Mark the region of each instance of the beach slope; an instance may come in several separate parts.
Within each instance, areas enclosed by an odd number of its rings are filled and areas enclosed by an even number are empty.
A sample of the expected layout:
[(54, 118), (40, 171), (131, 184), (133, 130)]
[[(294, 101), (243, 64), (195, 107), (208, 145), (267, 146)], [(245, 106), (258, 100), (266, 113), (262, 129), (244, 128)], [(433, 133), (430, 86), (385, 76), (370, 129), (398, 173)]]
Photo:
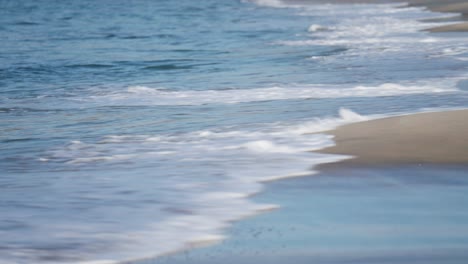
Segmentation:
[(346, 125), (331, 132), (335, 138), (336, 146), (320, 150), (324, 153), (350, 155), (356, 157), (340, 163), (360, 165), (413, 163), (458, 164), (468, 164), (468, 110), (424, 113), (387, 118)]

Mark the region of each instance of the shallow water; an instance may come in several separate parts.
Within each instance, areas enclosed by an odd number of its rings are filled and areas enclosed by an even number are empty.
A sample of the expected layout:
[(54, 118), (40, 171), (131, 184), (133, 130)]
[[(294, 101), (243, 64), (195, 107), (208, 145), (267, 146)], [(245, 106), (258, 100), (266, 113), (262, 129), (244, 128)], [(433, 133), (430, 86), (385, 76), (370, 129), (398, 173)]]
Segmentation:
[(159, 259), (140, 262), (145, 264), (160, 263), (182, 264), (215, 263), (287, 263), (304, 264), (309, 263), (332, 264), (355, 263), (385, 263), (402, 264), (415, 263), (438, 264), (444, 263), (457, 264), (465, 263), (468, 256), (468, 232), (466, 206), (468, 202), (468, 181), (466, 177), (467, 166), (399, 165), (400, 166), (338, 168), (328, 169), (313, 177), (294, 178), (270, 183), (262, 194), (254, 197), (255, 201), (262, 202), (278, 200), (282, 209), (235, 223), (229, 230), (231, 238), (218, 245), (207, 248), (199, 248)]
[(345, 158), (308, 152), (334, 144), (326, 134), (312, 134), (346, 123), (395, 114), (417, 112), (429, 109), (467, 108), (468, 95), (464, 86), (468, 64), (467, 35), (442, 36), (418, 31), (434, 24), (418, 22), (418, 19), (438, 16), (418, 8), (396, 9), (394, 5), (363, 5), (292, 7), (280, 5), (275, 1), (165, 1), (68, 1), (16, 2), (0, 0), (0, 33), (3, 38), (0, 44), (0, 189), (0, 263), (81, 263), (93, 261), (121, 261), (161, 255), (184, 248), (191, 242), (221, 239), (230, 222), (277, 205), (256, 203), (248, 196), (262, 190), (264, 181), (293, 175), (312, 174), (311, 166)]

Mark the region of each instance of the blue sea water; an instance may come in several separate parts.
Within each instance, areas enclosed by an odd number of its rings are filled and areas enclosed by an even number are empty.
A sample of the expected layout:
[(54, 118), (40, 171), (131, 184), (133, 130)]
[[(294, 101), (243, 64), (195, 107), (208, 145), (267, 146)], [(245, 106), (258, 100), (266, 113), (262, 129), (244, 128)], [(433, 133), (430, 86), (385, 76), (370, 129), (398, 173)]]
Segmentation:
[(0, 1), (0, 263), (108, 263), (164, 255), (190, 246), (194, 243), (220, 240), (230, 222), (275, 207), (274, 202), (259, 205), (249, 197), (262, 190), (264, 181), (290, 176), (315, 173), (311, 169), (314, 165), (344, 158), (310, 152), (333, 144), (332, 137), (319, 132), (347, 123), (397, 114), (430, 110), (467, 107), (468, 36), (461, 34), (430, 34), (420, 30), (439, 24), (419, 22), (420, 19), (442, 16), (419, 8), (398, 8), (394, 5), (288, 5), (275, 0), (241, 1), (235, 0), (171, 1), (167, 0), (111, 1)]

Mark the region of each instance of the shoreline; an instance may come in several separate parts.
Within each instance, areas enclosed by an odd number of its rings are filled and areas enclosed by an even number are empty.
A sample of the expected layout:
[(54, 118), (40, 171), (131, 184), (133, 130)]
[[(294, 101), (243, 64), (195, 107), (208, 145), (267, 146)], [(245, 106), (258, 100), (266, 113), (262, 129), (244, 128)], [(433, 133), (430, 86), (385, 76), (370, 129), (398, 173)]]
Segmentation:
[[(281, 209), (234, 222), (227, 232), (229, 238), (214, 246), (191, 249), (157, 259), (137, 263), (142, 264), (215, 264), (219, 263), (234, 264), (266, 263), (329, 264), (361, 263), (366, 264), (384, 263), (405, 264), (415, 263), (436, 264), (463, 264), (468, 256), (468, 240), (459, 238), (468, 235), (468, 214), (459, 214), (466, 206), (468, 199), (468, 181), (464, 175), (464, 171), (468, 166), (430, 166), (401, 165), (391, 167), (371, 168), (361, 167), (327, 170), (311, 177), (290, 178), (269, 183), (261, 194), (254, 197), (255, 202), (264, 203), (277, 199)], [(460, 231), (452, 227), (450, 222), (442, 222), (438, 219), (451, 219), (460, 223)]]
[(399, 3), (403, 5), (399, 8), (416, 7), (423, 7), (433, 12), (442, 13), (450, 13), (454, 15), (448, 19), (444, 17), (440, 19), (427, 20), (433, 22), (454, 22), (451, 24), (447, 24), (430, 28), (423, 30), (433, 33), (456, 32), (468, 32), (468, 2), (464, 0), (447, 0), (443, 1), (439, 0), (282, 0), (283, 2), (288, 3), (304, 5), (311, 4), (372, 4)]
[(433, 33), (456, 32), (468, 32), (468, 22), (466, 22), (468, 19), (468, 3), (464, 0), (448, 0), (444, 1), (436, 0), (407, 0), (408, 4), (407, 7), (425, 7), (429, 10), (433, 12), (458, 14), (459, 15), (453, 24), (444, 25), (430, 28), (424, 30)]
[[(446, 126), (439, 126), (445, 131), (434, 131), (429, 121), (432, 116), (438, 116), (437, 120), (456, 125), (459, 120), (464, 122), (456, 132), (468, 131), (468, 120), (463, 120), (463, 116), (468, 117), (468, 109), (451, 111), (412, 114), (360, 122), (342, 126), (330, 132), (321, 132), (335, 135), (336, 146), (313, 152), (343, 155), (351, 155), (357, 157), (332, 163), (324, 163), (313, 168), (319, 172), (313, 177), (307, 177), (290, 178), (268, 181), (267, 190), (273, 186), (293, 183), (295, 189), (307, 187), (304, 182), (313, 182), (316, 177), (322, 177), (329, 173), (335, 178), (346, 178), (348, 170), (362, 172), (381, 170), (389, 174), (396, 169), (407, 166), (417, 166), (421, 163), (430, 164), (437, 166), (449, 166), (468, 165), (468, 148), (464, 148), (460, 153), (467, 152), (461, 157), (455, 154), (446, 156), (444, 152), (453, 145), (463, 148), (464, 144), (459, 145), (452, 142), (437, 154), (437, 159), (433, 160), (423, 155), (426, 151), (416, 152), (420, 145), (425, 151), (429, 145), (438, 141), (441, 135), (451, 134), (450, 128)], [(289, 256), (290, 251), (286, 250), (289, 244), (284, 245), (268, 244), (289, 242), (293, 246), (297, 235), (297, 230), (286, 226), (291, 223), (277, 221), (279, 219), (287, 219), (291, 206), (297, 206), (298, 210), (302, 210), (307, 207), (307, 203), (295, 205), (294, 202), (284, 204), (283, 188), (273, 187), (275, 195), (262, 192), (255, 195), (254, 199), (268, 202), (279, 200), (280, 210), (256, 214), (233, 222), (233, 227), (229, 227), (227, 232), (228, 238), (208, 247), (191, 247), (160, 257), (137, 261), (142, 264), (165, 263), (173, 264), (200, 263), (218, 263), (222, 261), (229, 263), (247, 263), (270, 262), (279, 256), (271, 253), (277, 249), (281, 260), (287, 261), (295, 257), (295, 264), (309, 263), (311, 259), (325, 263), (347, 263), (349, 256), (343, 256), (337, 261), (332, 254), (328, 255), (323, 252), (315, 252), (311, 255), (298, 255), (295, 251)], [(414, 131), (436, 132), (421, 142), (417, 140), (419, 133), (409, 135), (401, 141), (401, 136), (391, 137), (396, 140), (396, 144), (405, 147), (414, 144), (410, 151), (399, 152), (409, 156), (399, 156), (394, 153), (399, 151), (394, 149), (391, 155), (381, 157), (376, 154), (380, 145), (374, 145), (385, 133), (386, 127), (390, 133), (398, 131), (397, 135), (406, 134), (403, 130), (399, 130), (398, 126)], [(460, 13), (460, 19), (466, 20), (465, 13), (454, 11), (436, 11), (427, 2), (442, 2), (436, 1), (360, 0), (326, 0), (320, 1), (292, 0), (286, 2), (305, 3), (399, 3), (410, 2), (407, 7), (416, 6), (424, 6), (435, 12), (441, 12)], [(460, 23), (433, 28), (426, 30), (432, 32), (468, 32), (468, 22), (467, 27), (461, 26), (461, 29), (454, 30)], [(363, 150), (358, 147), (350, 148), (347, 143), (365, 141), (374, 146)], [(462, 249), (460, 254), (455, 248), (454, 252), (442, 252), (439, 261), (443, 261), (453, 255), (461, 254), (463, 259), (467, 256)], [(358, 131), (369, 127), (375, 134), (360, 138)], [(293, 231), (292, 241), (285, 240), (283, 235), (274, 227), (281, 228), (281, 232)], [(407, 257), (408, 252), (401, 252), (402, 256), (381, 256), (386, 261), (395, 257), (397, 261)], [(454, 138), (462, 139), (468, 145), (468, 136), (457, 134)], [(421, 254), (431, 254), (432, 249), (425, 252), (414, 253), (426, 261), (431, 258), (424, 259)], [(266, 236), (268, 241), (258, 242), (261, 236)], [(410, 122), (414, 119), (420, 120), (413, 127)], [(371, 261), (361, 263), (373, 263), (375, 257), (370, 255)], [(350, 132), (349, 127), (353, 127), (351, 136), (344, 135)], [(370, 257), (358, 255), (357, 259)], [(422, 166), (428, 172), (430, 166)], [(298, 220), (305, 215), (296, 215)], [(323, 184), (323, 189), (328, 188), (327, 184)], [(453, 23), (460, 22), (455, 17)], [(392, 141), (384, 144), (393, 145)], [(422, 121), (425, 125), (419, 128)], [(380, 123), (386, 123), (383, 128)], [(385, 178), (382, 184), (387, 183)], [(427, 152), (428, 156), (434, 155)], [(289, 194), (292, 200), (293, 195)], [(457, 114), (452, 113), (461, 111)]]
[[(310, 176), (287, 178), (269, 181), (265, 191), (255, 194), (253, 198), (261, 203), (270, 203), (277, 200), (279, 210), (268, 210), (233, 222), (233, 226), (228, 229), (227, 238), (210, 245), (190, 245), (186, 248), (173, 253), (158, 257), (138, 260), (134, 263), (145, 264), (163, 263), (176, 264), (218, 263), (223, 259), (230, 259), (229, 263), (254, 263), (265, 261), (271, 261), (276, 258), (284, 261), (294, 259), (295, 264), (305, 264), (312, 260), (322, 263), (342, 264), (351, 259), (371, 264), (375, 260), (390, 261), (394, 263), (409, 264), (405, 257), (412, 254), (410, 259), (428, 261), (427, 263), (439, 264), (448, 259), (452, 260), (457, 264), (468, 256), (463, 249), (447, 247), (430, 257), (424, 256), (432, 251), (405, 249), (392, 251), (386, 247), (378, 250), (350, 251), (333, 250), (329, 251), (324, 248), (309, 248), (309, 243), (319, 246), (321, 241), (305, 231), (299, 232), (301, 228), (309, 229), (310, 214), (299, 212), (309, 207), (308, 203), (296, 201), (298, 192), (302, 192), (301, 199), (307, 197), (309, 185), (322, 191), (324, 195), (335, 195), (334, 187), (327, 191), (330, 183), (336, 184), (339, 191), (354, 192), (360, 193), (363, 187), (374, 194), (376, 188), (387, 188), (388, 183), (396, 188), (404, 186), (409, 194), (413, 193), (411, 186), (417, 182), (418, 186), (437, 186), (443, 194), (446, 188), (457, 185), (460, 180), (468, 190), (468, 182), (462, 177), (464, 169), (468, 167), (468, 133), (464, 133), (468, 128), (468, 109), (436, 112), (428, 112), (381, 118), (344, 125), (330, 131), (320, 132), (334, 135), (335, 146), (313, 152), (337, 155), (351, 155), (356, 157), (331, 163), (324, 163), (312, 168), (319, 173)], [(401, 228), (393, 223), (382, 224), (382, 228), (391, 230)], [(344, 236), (348, 239), (355, 239), (342, 230), (343, 233), (327, 234), (333, 236)], [(393, 196), (391, 192), (380, 199), (388, 199), (393, 202)], [(411, 197), (410, 203), (418, 203), (419, 196)], [(384, 152), (379, 151), (383, 146), (395, 145)], [(289, 215), (293, 215), (297, 221), (289, 222)], [(353, 204), (351, 198), (338, 197)], [(446, 214), (456, 214), (457, 210), (449, 210)], [(305, 244), (297, 244), (297, 240), (309, 242)], [(333, 210), (342, 210), (338, 203)], [(427, 202), (426, 206), (430, 208), (434, 202)], [(321, 201), (316, 201), (314, 206), (320, 206)], [(383, 238), (380, 243), (387, 244), (387, 240)], [(361, 181), (357, 186), (353, 181)], [(369, 221), (363, 218), (357, 221)], [(432, 212), (428, 209), (423, 214)], [(397, 235), (405, 238), (406, 234)], [(374, 199), (373, 194), (369, 196)]]
[[(353, 155), (357, 157), (332, 163), (323, 163), (313, 168), (319, 173), (310, 176), (286, 178), (270, 181), (265, 186), (265, 190), (252, 196), (255, 201), (267, 204), (277, 200), (278, 210), (267, 210), (232, 222), (233, 226), (228, 228), (226, 238), (207, 245), (189, 244), (186, 248), (162, 256), (137, 260), (133, 263), (144, 264), (166, 263), (171, 264), (186, 264), (217, 263), (228, 258), (227, 263), (255, 263), (277, 259), (283, 261), (292, 260), (296, 264), (305, 264), (313, 260), (318, 263), (331, 264), (344, 264), (350, 259), (370, 264), (376, 260), (402, 264), (409, 264), (412, 260), (425, 261), (429, 263), (440, 264), (446, 259), (458, 264), (467, 257), (463, 248), (455, 247), (439, 248), (436, 253), (427, 248), (408, 248), (394, 249), (388, 245), (393, 239), (377, 238), (383, 248), (356, 251), (350, 245), (329, 251), (326, 247), (320, 247), (322, 241), (312, 234), (323, 234), (315, 224), (308, 226), (315, 218), (306, 211), (322, 214), (320, 211), (304, 210), (310, 207), (308, 201), (313, 201), (313, 208), (321, 208), (323, 200), (315, 200), (322, 196), (309, 191), (309, 187), (340, 201), (336, 204), (332, 199), (333, 210), (342, 211), (341, 203), (349, 202), (350, 206), (371, 200), (358, 200), (354, 202), (352, 196), (340, 196), (341, 192), (351, 193), (357, 198), (364, 188), (371, 193), (365, 197), (403, 205), (394, 200), (393, 190), (381, 197), (378, 189), (387, 190), (389, 186), (399, 192), (403, 186), (410, 196), (409, 205), (419, 203), (419, 197), (411, 185), (416, 185), (422, 188), (435, 186), (437, 193), (443, 193), (460, 182), (468, 191), (468, 181), (463, 178), (464, 169), (468, 168), (468, 133), (462, 133), (468, 129), (468, 109), (410, 114), (377, 119), (344, 125), (326, 132), (335, 136), (336, 146), (323, 149), (314, 152), (338, 155)], [(383, 155), (389, 152), (372, 152), (382, 147), (376, 142), (381, 141), (385, 144), (393, 144), (393, 140), (405, 144), (399, 145), (413, 149), (402, 156), (392, 156), (399, 147), (392, 149), (391, 156)], [(345, 241), (357, 239), (373, 240), (372, 236), (364, 237), (348, 234), (346, 227), (340, 224), (340, 219), (331, 218), (342, 230), (337, 233), (324, 233), (332, 238), (341, 236)], [(420, 155), (432, 146), (443, 152), (427, 161), (419, 162)], [(457, 149), (465, 155), (442, 155), (447, 149), (436, 143), (448, 143), (449, 148), (458, 142)], [(366, 214), (370, 213), (372, 218), (379, 219), (380, 215), (372, 215), (371, 209), (357, 219), (355, 225), (366, 230), (360, 223), (368, 221)], [(392, 222), (379, 223), (380, 227), (387, 230), (399, 230), (400, 226)], [(422, 214), (432, 213), (434, 201), (427, 201)], [(398, 209), (404, 217), (415, 217), (421, 222), (417, 215), (406, 215), (407, 210), (405, 206)], [(456, 215), (459, 209), (441, 213), (449, 215)], [(406, 233), (397, 233), (398, 239), (406, 239)], [(438, 142), (437, 137), (444, 137), (448, 141)], [(362, 144), (366, 147), (354, 148), (356, 143)], [(381, 203), (376, 203), (373, 209), (377, 210)], [(381, 136), (388, 136), (389, 140), (382, 140)], [(418, 147), (423, 147), (423, 151), (418, 153)], [(432, 223), (429, 219), (426, 223), (429, 227)], [(326, 226), (327, 220), (319, 225)], [(425, 135), (418, 140), (420, 133)], [(295, 220), (290, 222), (291, 214)], [(409, 231), (417, 227), (408, 227)], [(314, 233), (308, 233), (311, 227)], [(449, 194), (448, 200), (453, 199)], [(442, 233), (436, 235), (443, 237)]]
[(392, 164), (468, 164), (468, 118), (468, 109), (437, 112), (419, 113), (373, 120), (350, 124), (339, 127), (328, 133), (334, 136), (335, 146), (317, 151), (321, 153), (355, 156), (354, 157), (340, 162), (319, 165), (319, 170), (331, 166), (352, 166), (361, 165), (370, 166)]
[[(460, 264), (467, 258), (468, 241), (457, 241), (457, 232), (443, 233), (451, 224), (443, 225), (425, 216), (433, 214), (439, 218), (463, 218), (467, 215), (458, 215), (467, 200), (468, 180), (463, 176), (468, 164), (468, 133), (462, 133), (468, 130), (468, 109), (418, 113), (388, 117), (344, 125), (327, 132), (335, 136), (336, 146), (313, 152), (340, 155), (353, 155), (357, 157), (332, 163), (325, 163), (313, 168), (319, 172), (311, 177), (286, 178), (268, 182), (264, 191), (255, 195), (253, 199), (261, 203), (267, 203), (276, 200), (280, 209), (257, 214), (234, 222), (227, 232), (227, 238), (209, 247), (194, 247), (161, 257), (137, 262), (141, 264), (165, 263), (170, 264), (215, 264), (222, 261), (228, 263), (283, 263), (287, 261), (297, 264), (306, 264), (312, 261), (322, 264), (345, 264), (351, 260), (366, 264), (378, 262), (402, 264), (408, 264), (413, 262), (433, 264), (447, 263)], [(388, 152), (373, 152), (381, 147), (379, 140), (386, 144), (396, 144), (388, 157)], [(342, 225), (342, 213), (354, 214), (347, 225)], [(395, 218), (411, 219), (410, 223), (395, 222), (391, 219)], [(457, 155), (447, 155), (447, 151), (456, 146)], [(421, 193), (435, 192), (426, 199), (421, 199)], [(455, 206), (440, 209), (439, 204), (454, 204), (458, 201)], [(409, 152), (399, 152), (399, 147), (409, 148)], [(396, 198), (395, 193), (404, 197), (405, 203)], [(436, 155), (427, 161), (425, 154)], [(383, 232), (384, 236), (375, 236), (375, 232)], [(459, 231), (468, 233), (468, 226)], [(405, 154), (402, 156), (393, 156), (396, 152)], [(419, 206), (416, 214), (410, 211)], [(352, 246), (356, 243), (368, 247)], [(440, 151), (435, 153), (427, 148)], [(440, 137), (447, 140), (439, 142)], [(407, 236), (409, 231), (414, 236)]]

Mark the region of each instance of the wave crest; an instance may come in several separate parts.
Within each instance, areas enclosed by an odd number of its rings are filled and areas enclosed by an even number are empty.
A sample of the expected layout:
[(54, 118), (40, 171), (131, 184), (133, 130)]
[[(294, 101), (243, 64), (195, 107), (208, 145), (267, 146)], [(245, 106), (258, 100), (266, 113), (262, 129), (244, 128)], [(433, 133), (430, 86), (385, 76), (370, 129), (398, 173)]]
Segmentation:
[(391, 83), (386, 83), (381, 85), (371, 86), (363, 86), (361, 85), (349, 88), (343, 87), (324, 85), (309, 85), (285, 87), (274, 87), (247, 89), (205, 90), (171, 90), (141, 86), (130, 87), (123, 91), (113, 92), (91, 96), (87, 98), (80, 98), (80, 101), (86, 101), (106, 105), (192, 105), (215, 104), (229, 104), (262, 101), (284, 100), (295, 99), (314, 99), (335, 98), (358, 97), (371, 97), (394, 96), (417, 94), (445, 93), (458, 91), (455, 84), (452, 85), (432, 83), (416, 83), (407, 85)]

